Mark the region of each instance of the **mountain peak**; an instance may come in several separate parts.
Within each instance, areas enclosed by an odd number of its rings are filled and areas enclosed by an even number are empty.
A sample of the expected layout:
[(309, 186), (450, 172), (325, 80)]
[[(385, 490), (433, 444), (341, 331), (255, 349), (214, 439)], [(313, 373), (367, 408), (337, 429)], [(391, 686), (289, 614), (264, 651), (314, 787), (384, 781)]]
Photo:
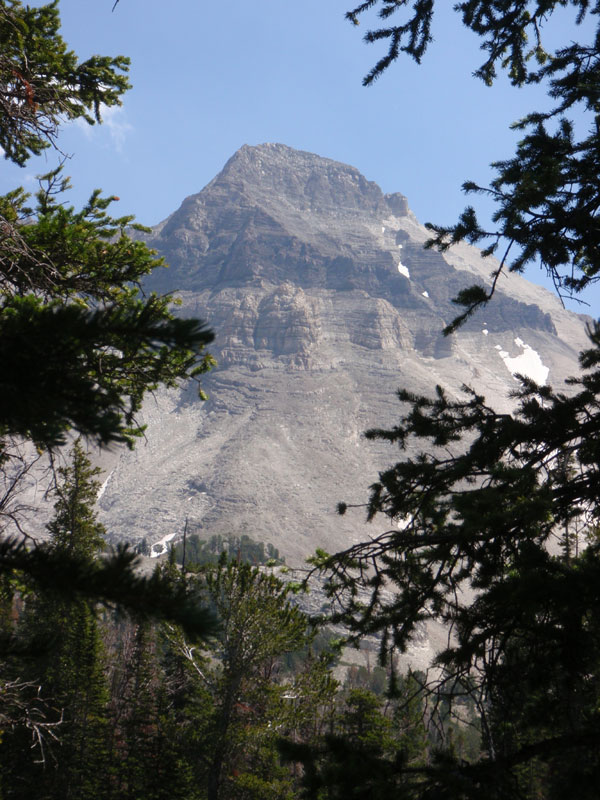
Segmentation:
[[(402, 194), (384, 195), (377, 184), (366, 179), (355, 167), (281, 144), (267, 143), (255, 146), (243, 145), (227, 162), (219, 174), (200, 192), (185, 199), (177, 211), (155, 228), (150, 243), (162, 251), (174, 268), (168, 273), (154, 273), (147, 286), (156, 290), (189, 289), (197, 290), (223, 284), (236, 285), (264, 282), (274, 284), (289, 279), (303, 286), (315, 285), (369, 290), (381, 280), (388, 281), (390, 274), (395, 287), (399, 249), (407, 235), (402, 228), (418, 225)], [(356, 272), (368, 273), (356, 279)]]
[(330, 551), (348, 546), (360, 535), (354, 520), (334, 514), (337, 499), (364, 497), (369, 476), (375, 477), (389, 456), (381, 443), (364, 444), (360, 434), (368, 428), (394, 425), (398, 409), (393, 394), (398, 385), (429, 395), (436, 384), (444, 387), (450, 397), (465, 399), (459, 388), (468, 384), (501, 411), (510, 409), (509, 393), (517, 386), (515, 373), (554, 383), (576, 369), (578, 351), (587, 345), (584, 321), (562, 310), (556, 300), (515, 274), (501, 279), (492, 303), (453, 336), (444, 338), (440, 331), (458, 312), (451, 298), (474, 282), (487, 286), (498, 263), (465, 244), (444, 255), (422, 247), (429, 235), (408, 210), (403, 196), (387, 196), (354, 167), (278, 144), (241, 147), (203, 191), (188, 198), (166, 222), (154, 230), (150, 242), (172, 267), (152, 274), (148, 286), (162, 292), (180, 291), (180, 313), (208, 320), (217, 335), (211, 350), (220, 365), (203, 381), (211, 399), (199, 405), (191, 393), (164, 393), (144, 406), (147, 445), (120, 457), (99, 504), (114, 535), (134, 539), (145, 535), (157, 542), (185, 527), (202, 535), (247, 535), (272, 543), (297, 564), (319, 545)]
[(225, 185), (230, 189), (232, 185), (262, 204), (271, 205), (274, 199), (279, 206), (282, 201), (292, 204), (296, 209), (322, 213), (357, 212), (385, 215), (409, 213), (405, 197), (399, 194), (384, 195), (376, 183), (368, 180), (354, 167), (308, 152), (295, 149), (281, 143), (266, 143), (257, 145), (244, 145), (228, 160), (223, 169), (206, 188)]
[[(495, 265), (472, 248), (446, 257), (433, 251), (422, 251), (428, 234), (410, 211), (405, 197), (400, 194), (386, 195), (353, 166), (277, 143), (242, 146), (228, 161), (221, 171), (202, 191), (185, 199), (178, 210), (154, 230), (150, 243), (165, 256), (172, 269), (153, 273), (147, 287), (159, 291), (185, 290), (214, 292), (226, 287), (276, 286), (286, 281), (304, 290), (359, 291), (417, 315), (420, 328), (427, 317), (430, 329), (438, 331), (457, 314), (451, 298), (474, 281), (489, 285), (489, 274)], [(509, 293), (504, 304), (495, 303), (487, 314), (488, 329), (507, 330), (519, 319), (541, 330), (553, 331), (551, 318), (540, 310), (537, 298), (534, 304), (519, 302)], [(518, 292), (524, 301), (530, 295), (525, 281)], [(466, 326), (480, 326), (475, 319)]]

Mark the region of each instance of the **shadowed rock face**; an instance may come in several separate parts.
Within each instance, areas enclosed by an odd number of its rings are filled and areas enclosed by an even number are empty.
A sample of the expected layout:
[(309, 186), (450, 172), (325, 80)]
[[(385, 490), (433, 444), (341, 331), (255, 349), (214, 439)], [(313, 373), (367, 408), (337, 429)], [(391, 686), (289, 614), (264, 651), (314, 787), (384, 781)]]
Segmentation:
[(361, 514), (339, 518), (333, 511), (338, 500), (364, 502), (369, 486), (398, 453), (360, 438), (366, 427), (393, 425), (399, 410), (394, 393), (398, 385), (429, 394), (439, 382), (453, 395), (466, 383), (503, 409), (511, 405), (506, 395), (517, 385), (511, 371), (527, 372), (556, 385), (577, 370), (577, 353), (586, 343), (583, 318), (564, 311), (554, 296), (514, 275), (501, 280), (495, 301), (457, 334), (445, 339), (440, 331), (457, 313), (450, 299), (473, 282), (487, 284), (496, 263), (463, 244), (447, 256), (422, 249), (427, 235), (400, 194), (385, 195), (354, 168), (277, 144), (241, 148), (213, 181), (154, 229), (148, 240), (172, 266), (151, 277), (149, 289), (180, 292), (182, 313), (207, 319), (218, 335), (212, 351), (220, 365), (203, 384), (210, 394), (209, 402), (199, 403), (191, 388), (158, 394), (146, 404), (147, 439), (132, 453), (122, 453), (106, 462), (108, 479), (99, 504), (102, 520), (117, 539), (157, 541), (168, 534), (181, 532), (187, 516), (191, 528), (210, 534), (244, 533), (275, 544), (291, 563), (298, 564), (318, 546), (336, 550), (381, 530), (385, 520), (365, 528)]

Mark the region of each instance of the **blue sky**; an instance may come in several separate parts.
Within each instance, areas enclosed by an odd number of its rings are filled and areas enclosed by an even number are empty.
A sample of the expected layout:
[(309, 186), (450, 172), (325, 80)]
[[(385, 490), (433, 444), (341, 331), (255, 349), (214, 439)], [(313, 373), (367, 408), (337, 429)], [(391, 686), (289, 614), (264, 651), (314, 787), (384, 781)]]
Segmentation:
[[(65, 168), (75, 184), (72, 201), (79, 204), (95, 187), (119, 196), (118, 213), (134, 213), (142, 224), (156, 224), (175, 210), (187, 195), (200, 191), (240, 145), (276, 141), (351, 164), (387, 192), (402, 191), (419, 220), (452, 224), (467, 202), (459, 187), (466, 178), (483, 184), (490, 178), (489, 162), (510, 156), (517, 136), (508, 126), (531, 109), (547, 107), (548, 100), (538, 88), (515, 90), (503, 78), (491, 89), (471, 76), (482, 60), (477, 39), (463, 27), (450, 2), (439, 1), (433, 43), (421, 66), (404, 57), (370, 88), (363, 88), (360, 80), (382, 53), (385, 45), (365, 45), (361, 37), (369, 26), (366, 18), (358, 28), (343, 20), (352, 0), (268, 0), (213, 2), (194, 0), (121, 0), (112, 14), (113, 0), (60, 0), (64, 39), (83, 58), (93, 53), (130, 55), (132, 90), (125, 95), (122, 109), (108, 111), (103, 127), (71, 124), (62, 132), (60, 148), (70, 156)], [(34, 176), (56, 166), (57, 154), (50, 151), (21, 170), (5, 162), (0, 190), (5, 191), (21, 183), (35, 189)], [(548, 34), (570, 37), (565, 14)], [(594, 315), (600, 294), (588, 295)], [(538, 269), (528, 275), (533, 281), (543, 279)]]

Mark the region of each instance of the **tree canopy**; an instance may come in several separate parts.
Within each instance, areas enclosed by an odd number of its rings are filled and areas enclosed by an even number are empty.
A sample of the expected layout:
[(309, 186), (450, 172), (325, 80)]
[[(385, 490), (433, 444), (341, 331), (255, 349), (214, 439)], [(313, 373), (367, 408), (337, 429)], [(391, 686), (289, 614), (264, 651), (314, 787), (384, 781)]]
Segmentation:
[(4, 0), (0, 6), (0, 107), (1, 111), (0, 142), (5, 158), (23, 166), (31, 155), (37, 155), (45, 149), (55, 144), (60, 126), (66, 120), (83, 118), (89, 123), (100, 122), (102, 106), (108, 107), (121, 104), (120, 96), (130, 87), (127, 77), (129, 59), (123, 56), (111, 57), (95, 55), (81, 63), (73, 51), (69, 50), (60, 33), (60, 19), (57, 1), (38, 7), (25, 6), (18, 0)]
[[(444, 250), (461, 239), (483, 247), (486, 254), (497, 254), (501, 265), (493, 270), (493, 289), (480, 286), (466, 287), (455, 300), (465, 311), (445, 330), (449, 332), (491, 297), (499, 274), (504, 268), (521, 273), (528, 264), (536, 263), (550, 275), (560, 296), (574, 296), (600, 278), (598, 210), (600, 206), (599, 170), (599, 116), (598, 92), (600, 61), (600, 29), (582, 25), (600, 12), (600, 4), (582, 0), (468, 0), (454, 5), (465, 26), (480, 38), (485, 59), (473, 74), (490, 86), (502, 71), (516, 88), (532, 83), (544, 86), (553, 106), (548, 110), (533, 110), (512, 125), (523, 134), (512, 157), (491, 164), (497, 174), (488, 187), (468, 179), (462, 186), (467, 194), (486, 194), (495, 202), (492, 230), (480, 225), (474, 206), (467, 206), (454, 226), (428, 225), (433, 234), (428, 246)], [(401, 22), (367, 31), (366, 42), (389, 41), (388, 51), (365, 77), (364, 83), (369, 86), (404, 53), (420, 63), (431, 43), (435, 0), (415, 0), (412, 5), (405, 0), (367, 0), (346, 13), (347, 19), (357, 25), (367, 12), (376, 10), (380, 19)], [(553, 50), (545, 46), (544, 31), (556, 10), (573, 8), (575, 24), (580, 25), (582, 42), (567, 42)]]
[[(598, 472), (600, 465), (600, 325), (590, 327), (590, 348), (580, 355), (581, 371), (562, 392), (521, 377), (513, 414), (498, 414), (482, 397), (466, 388), (463, 397), (452, 398), (439, 386), (432, 398), (401, 390), (402, 418), (393, 428), (368, 430), (366, 438), (384, 440), (399, 448), (402, 460), (380, 473), (370, 492), (366, 518), (371, 521), (387, 517), (390, 529), (333, 556), (320, 552), (314, 562), (328, 573), (328, 592), (337, 602), (335, 620), (344, 622), (357, 640), (366, 633), (379, 633), (383, 662), (395, 649), (406, 650), (424, 624), (432, 620), (445, 624), (449, 641), (434, 658), (428, 689), (439, 698), (462, 694), (476, 702), (481, 721), (484, 755), (471, 763), (447, 756), (421, 770), (418, 798), (562, 797), (576, 785), (578, 797), (595, 798), (600, 777), (599, 655), (600, 633), (598, 578), (600, 573)], [(545, 82), (556, 105), (550, 112), (533, 112), (516, 124), (524, 133), (513, 158), (494, 164), (498, 176), (487, 189), (467, 181), (465, 191), (489, 193), (497, 202), (494, 232), (480, 229), (475, 210), (468, 207), (454, 228), (429, 227), (436, 234), (429, 244), (443, 250), (462, 239), (478, 244), (490, 239), (487, 255), (505, 247), (493, 281), (504, 268), (519, 271), (535, 259), (550, 272), (560, 293), (581, 292), (600, 276), (598, 209), (600, 205), (597, 161), (600, 141), (597, 72), (600, 54), (598, 31), (590, 44), (572, 43), (552, 53), (543, 50), (542, 25), (559, 6), (574, 8), (577, 22), (600, 11), (598, 3), (505, 1), (456, 3), (455, 8), (480, 40), (487, 57), (475, 75), (492, 84), (499, 69), (506, 70), (514, 86)], [(389, 40), (390, 48), (364, 81), (370, 84), (404, 51), (419, 62), (431, 40), (432, 0), (412, 3), (370, 0), (347, 13), (353, 23), (376, 7), (382, 20), (405, 13), (404, 23), (368, 32), (367, 41)], [(447, 329), (449, 333), (494, 292), (478, 286), (465, 289), (456, 300), (465, 310)], [(585, 136), (567, 115), (580, 106), (590, 125)]]
[[(141, 432), (134, 419), (145, 393), (161, 384), (169, 386), (205, 371), (213, 362), (202, 350), (214, 337), (199, 321), (177, 319), (170, 310), (173, 297), (144, 296), (140, 286), (144, 276), (164, 263), (143, 243), (131, 237), (133, 216), (111, 217), (107, 208), (119, 200), (115, 195), (103, 197), (98, 189), (80, 211), (64, 203), (69, 184), (59, 169), (43, 177), (33, 205), (27, 193), (20, 187), (0, 198), (0, 286), (1, 290), (0, 343), (4, 363), (0, 417), (0, 434), (27, 436), (39, 445), (52, 447), (65, 442), (65, 435), (71, 428), (100, 442), (127, 441)], [(82, 117), (92, 124), (100, 119), (101, 107), (119, 104), (122, 93), (129, 87), (126, 77), (128, 59), (96, 56), (81, 64), (59, 34), (58, 2), (32, 9), (15, 0), (0, 3), (0, 35), (4, 47), (0, 67), (0, 102), (4, 103), (0, 124), (0, 141), (5, 157), (20, 164), (54, 143), (59, 124), (66, 119)]]
[[(28, 468), (21, 446), (24, 442), (50, 453), (77, 434), (98, 445), (129, 444), (144, 432), (136, 418), (145, 395), (159, 386), (173, 386), (188, 378), (198, 379), (214, 362), (205, 349), (214, 336), (200, 320), (179, 318), (173, 313), (174, 297), (143, 293), (143, 278), (164, 263), (138, 238), (132, 215), (111, 216), (109, 209), (119, 198), (96, 190), (81, 210), (70, 206), (66, 200), (69, 183), (59, 167), (39, 179), (39, 188), (33, 200), (21, 186), (0, 197), (0, 356), (3, 368), (0, 380), (0, 467), (6, 491), (0, 504), (0, 514), (20, 526), (13, 502)], [(0, 0), (0, 142), (5, 158), (23, 166), (31, 156), (56, 145), (60, 124), (81, 117), (91, 124), (101, 121), (102, 108), (119, 104), (128, 86), (128, 58), (95, 56), (81, 63), (61, 37), (58, 1), (32, 8), (16, 0)], [(155, 578), (150, 582), (133, 574), (134, 555), (122, 550), (111, 559), (90, 562), (68, 548), (52, 551), (7, 538), (5, 529), (0, 545), (0, 572), (24, 571), (40, 583), (116, 603), (165, 610), (169, 615), (195, 617), (202, 630), (206, 616), (199, 612), (197, 600)]]

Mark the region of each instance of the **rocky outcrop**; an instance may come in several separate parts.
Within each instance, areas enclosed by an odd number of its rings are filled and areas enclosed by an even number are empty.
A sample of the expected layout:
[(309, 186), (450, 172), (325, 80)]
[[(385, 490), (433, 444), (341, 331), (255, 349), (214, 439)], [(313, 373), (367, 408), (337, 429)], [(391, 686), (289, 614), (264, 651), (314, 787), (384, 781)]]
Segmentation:
[(204, 382), (211, 399), (201, 404), (190, 387), (178, 392), (159, 392), (145, 404), (146, 439), (135, 451), (103, 456), (108, 478), (99, 505), (103, 520), (115, 539), (156, 539), (182, 531), (185, 519), (207, 534), (245, 533), (272, 543), (295, 565), (319, 546), (334, 550), (378, 532), (387, 520), (365, 529), (360, 515), (336, 516), (337, 500), (365, 501), (369, 485), (398, 454), (361, 438), (366, 427), (392, 425), (400, 411), (394, 394), (398, 385), (429, 394), (438, 382), (456, 396), (463, 384), (471, 385), (503, 410), (510, 407), (509, 393), (516, 385), (513, 372), (530, 364), (555, 384), (577, 371), (576, 354), (586, 344), (584, 320), (563, 310), (554, 296), (514, 275), (501, 281), (494, 301), (454, 336), (444, 338), (440, 330), (457, 314), (451, 298), (475, 281), (487, 286), (496, 263), (465, 244), (444, 255), (422, 248), (428, 234), (413, 215), (403, 194), (385, 195), (353, 167), (276, 144), (241, 148), (210, 183), (152, 231), (147, 239), (171, 265), (152, 277), (147, 288), (180, 292), (182, 313), (207, 319), (217, 334), (213, 351), (220, 365)]

